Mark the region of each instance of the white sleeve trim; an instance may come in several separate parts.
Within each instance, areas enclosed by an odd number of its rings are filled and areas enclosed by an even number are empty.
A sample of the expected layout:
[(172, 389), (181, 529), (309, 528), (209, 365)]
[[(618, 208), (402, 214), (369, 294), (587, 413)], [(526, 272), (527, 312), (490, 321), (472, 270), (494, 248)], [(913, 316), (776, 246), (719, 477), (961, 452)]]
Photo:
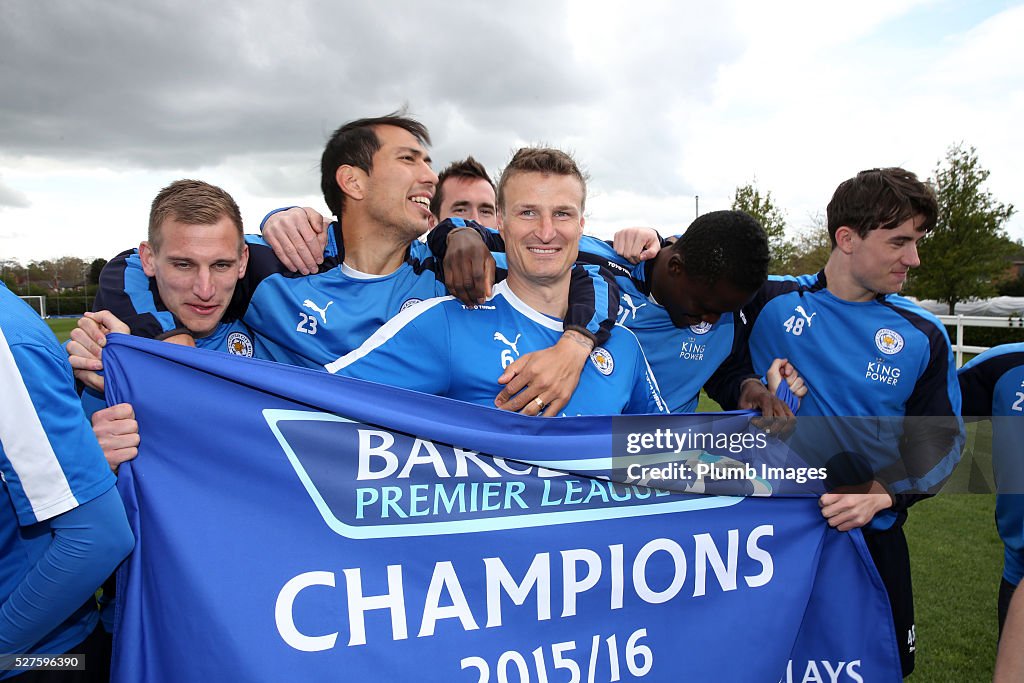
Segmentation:
[(0, 442), (7, 457), (16, 472), (25, 495), (38, 521), (51, 518), (74, 508), (78, 505), (60, 463), (36, 411), (24, 382), (24, 378), (4, 334), (0, 329), (0, 386), (4, 387), (0, 395)]

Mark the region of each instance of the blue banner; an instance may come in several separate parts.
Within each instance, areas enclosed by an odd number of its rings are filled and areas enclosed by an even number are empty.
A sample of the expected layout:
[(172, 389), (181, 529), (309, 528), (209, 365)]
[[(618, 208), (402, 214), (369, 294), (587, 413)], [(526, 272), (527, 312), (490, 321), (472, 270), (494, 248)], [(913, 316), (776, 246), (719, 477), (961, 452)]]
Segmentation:
[[(119, 487), (137, 538), (136, 549), (119, 572), (113, 681), (551, 681), (728, 681), (784, 683), (902, 680), (887, 598), (860, 535), (829, 530), (813, 497), (750, 498), (683, 494), (610, 479), (619, 417), (539, 419), (266, 362), (112, 334), (104, 352), (108, 401), (133, 403), (142, 438), (139, 457), (120, 468)], [(720, 422), (743, 431), (747, 418)], [(648, 419), (631, 417), (632, 434)], [(651, 416), (652, 434), (666, 418)]]

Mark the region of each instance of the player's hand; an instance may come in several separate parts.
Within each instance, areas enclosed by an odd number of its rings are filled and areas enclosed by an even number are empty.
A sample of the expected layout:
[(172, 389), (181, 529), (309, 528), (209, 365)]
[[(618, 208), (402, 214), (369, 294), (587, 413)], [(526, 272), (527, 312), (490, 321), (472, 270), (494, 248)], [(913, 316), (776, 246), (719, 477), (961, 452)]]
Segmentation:
[(768, 390), (774, 395), (784, 379), (787, 383), (790, 391), (799, 399), (804, 397), (807, 393), (808, 389), (803, 379), (799, 374), (794, 366), (786, 359), (776, 358), (770, 366), (766, 374), (767, 386)]
[(87, 312), (79, 320), (76, 328), (72, 329), (66, 349), (75, 377), (85, 385), (101, 393), (105, 387), (103, 377), (97, 373), (103, 369), (101, 355), (102, 349), (106, 344), (106, 335), (112, 332), (130, 334), (129, 327), (108, 310), (96, 312)]
[(181, 333), (163, 339), (164, 342), (195, 348), (196, 346), (195, 339), (191, 334), (185, 333)]
[(323, 253), (327, 242), (330, 220), (309, 207), (293, 208), (275, 213), (268, 217), (263, 227), (263, 237), (272, 248), (275, 255), (287, 269), (306, 275), (318, 272), (318, 265), (323, 262)]
[(637, 227), (631, 227), (617, 231), (613, 238), (613, 247), (618, 254), (634, 264), (654, 258), (660, 250), (660, 243), (658, 234), (653, 228)]
[(830, 526), (841, 531), (847, 531), (867, 525), (878, 512), (892, 507), (894, 499), (877, 480), (869, 484), (837, 488), (834, 492), (822, 495), (819, 499), (820, 510)]
[(495, 405), (501, 409), (532, 416), (540, 414), (545, 417), (557, 416), (570, 400), (578, 384), (581, 372), (593, 347), (593, 342), (583, 334), (570, 330), (565, 332), (560, 340), (552, 347), (523, 355), (508, 366), (497, 381), (506, 386), (495, 399)]
[(132, 404), (122, 403), (95, 412), (92, 417), (93, 431), (103, 451), (105, 457), (112, 471), (116, 474), (120, 464), (137, 456), (140, 438)]
[(495, 260), (478, 233), (474, 229), (465, 228), (456, 230), (448, 234), (446, 255), (443, 266), (446, 286), (452, 294), (466, 305), (475, 305), (483, 303), (491, 296), (491, 289), (495, 276)]
[(752, 378), (745, 380), (741, 386), (739, 405), (741, 409), (761, 411), (761, 417), (755, 418), (751, 421), (753, 425), (780, 438), (785, 438), (795, 429), (796, 421), (793, 413), (789, 406), (776, 395), (776, 390), (783, 380), (787, 382), (791, 391), (799, 398), (807, 394), (807, 389), (802, 379), (791, 364), (785, 359), (775, 359), (765, 375), (769, 383), (766, 388), (759, 380)]

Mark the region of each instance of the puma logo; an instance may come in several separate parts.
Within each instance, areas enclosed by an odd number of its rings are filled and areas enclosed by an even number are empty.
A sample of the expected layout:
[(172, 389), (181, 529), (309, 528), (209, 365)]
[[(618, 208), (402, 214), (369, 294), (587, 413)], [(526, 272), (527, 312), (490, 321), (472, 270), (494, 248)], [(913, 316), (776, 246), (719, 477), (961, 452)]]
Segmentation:
[(521, 354), (518, 350), (517, 344), (522, 334), (517, 334), (514, 341), (510, 341), (500, 332), (495, 332), (493, 338), (494, 340), (499, 341), (508, 346), (514, 351), (517, 357)]
[(817, 313), (812, 313), (809, 317), (801, 305), (797, 305), (794, 310), (800, 314), (806, 321), (808, 326), (810, 326), (813, 317), (817, 315)]
[(646, 302), (636, 305), (628, 294), (623, 293), (621, 297), (629, 308), (631, 312), (627, 312), (620, 304), (619, 311), (622, 318), (620, 322), (624, 322), (631, 314), (633, 320), (635, 320), (639, 309), (647, 305)]
[(326, 325), (326, 312), (330, 305), (334, 303), (333, 300), (328, 302), (322, 309), (309, 299), (303, 301), (303, 306), (317, 312), (325, 325)]

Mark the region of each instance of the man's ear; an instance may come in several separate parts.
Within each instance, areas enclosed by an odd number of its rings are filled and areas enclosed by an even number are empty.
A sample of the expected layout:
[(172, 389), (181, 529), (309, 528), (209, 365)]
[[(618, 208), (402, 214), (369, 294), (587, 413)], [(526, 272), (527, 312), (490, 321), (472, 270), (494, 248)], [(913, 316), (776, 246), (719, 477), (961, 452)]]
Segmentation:
[(241, 279), (244, 277), (247, 267), (249, 252), (247, 244), (243, 244), (239, 261), (238, 274), (238, 278)]
[(342, 165), (337, 168), (335, 174), (335, 180), (342, 192), (347, 196), (355, 200), (361, 200), (365, 198), (367, 181), (369, 177), (367, 173), (361, 169), (357, 167), (349, 165)]
[(677, 277), (685, 273), (685, 266), (682, 253), (679, 249), (669, 248), (668, 261), (667, 259), (666, 266), (667, 271), (672, 277)]
[(848, 226), (840, 226), (836, 231), (835, 235), (836, 247), (845, 254), (851, 254), (854, 247), (855, 239), (860, 238), (856, 231)]
[(497, 211), (496, 217), (497, 229), (503, 240), (504, 238), (503, 210), (499, 208)]
[(148, 241), (142, 241), (139, 246), (139, 252), (144, 272), (149, 277), (154, 277), (156, 272), (155, 259), (156, 261), (156, 253)]

